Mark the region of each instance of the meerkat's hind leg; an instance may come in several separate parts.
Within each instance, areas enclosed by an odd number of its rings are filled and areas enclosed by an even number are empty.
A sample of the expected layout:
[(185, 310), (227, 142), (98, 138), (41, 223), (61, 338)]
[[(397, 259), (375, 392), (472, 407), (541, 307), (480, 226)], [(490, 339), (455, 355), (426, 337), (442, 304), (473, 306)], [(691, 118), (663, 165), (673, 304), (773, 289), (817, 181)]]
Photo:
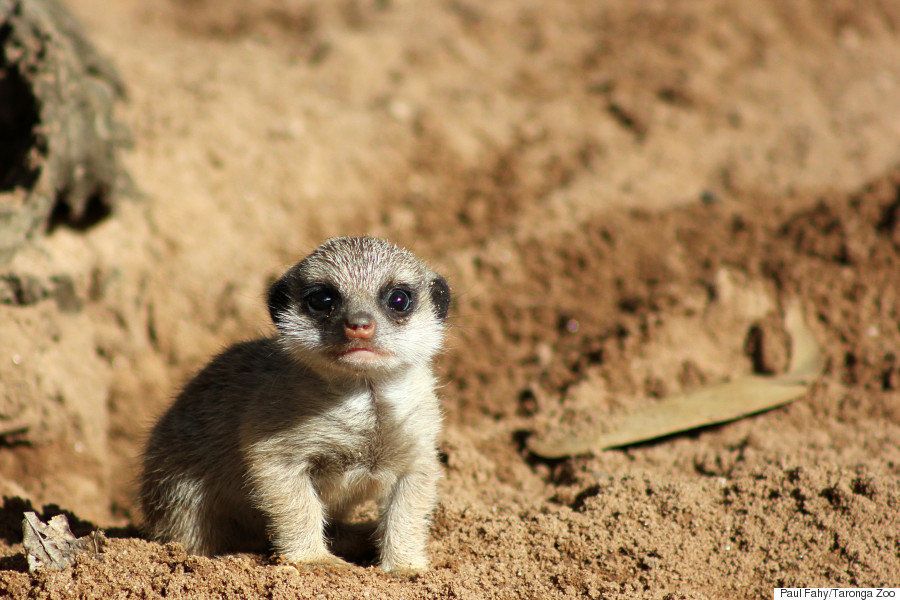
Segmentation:
[(211, 556), (227, 551), (227, 538), (232, 536), (217, 517), (215, 507), (201, 481), (185, 478), (180, 478), (166, 482), (158, 482), (158, 487), (150, 494), (146, 494), (143, 500), (148, 532), (152, 539), (161, 542), (177, 542), (182, 544), (189, 553), (207, 556)]

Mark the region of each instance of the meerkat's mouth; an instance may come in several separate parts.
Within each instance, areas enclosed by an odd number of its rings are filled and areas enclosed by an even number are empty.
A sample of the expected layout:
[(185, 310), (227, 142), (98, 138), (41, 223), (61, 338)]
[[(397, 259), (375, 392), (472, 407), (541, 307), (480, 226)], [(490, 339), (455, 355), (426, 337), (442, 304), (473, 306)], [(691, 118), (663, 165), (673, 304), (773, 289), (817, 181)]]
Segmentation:
[(368, 346), (351, 346), (335, 352), (335, 357), (339, 359), (351, 356), (363, 358), (373, 357), (385, 357), (390, 356), (391, 353), (376, 347)]

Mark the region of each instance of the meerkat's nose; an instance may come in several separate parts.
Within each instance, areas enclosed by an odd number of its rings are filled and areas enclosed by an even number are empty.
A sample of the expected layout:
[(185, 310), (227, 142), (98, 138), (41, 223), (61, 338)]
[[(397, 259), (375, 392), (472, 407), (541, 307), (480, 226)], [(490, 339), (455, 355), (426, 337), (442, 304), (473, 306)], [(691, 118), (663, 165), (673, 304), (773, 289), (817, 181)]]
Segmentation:
[(371, 314), (364, 312), (356, 312), (347, 316), (344, 323), (345, 335), (350, 339), (371, 339), (375, 331), (375, 321)]

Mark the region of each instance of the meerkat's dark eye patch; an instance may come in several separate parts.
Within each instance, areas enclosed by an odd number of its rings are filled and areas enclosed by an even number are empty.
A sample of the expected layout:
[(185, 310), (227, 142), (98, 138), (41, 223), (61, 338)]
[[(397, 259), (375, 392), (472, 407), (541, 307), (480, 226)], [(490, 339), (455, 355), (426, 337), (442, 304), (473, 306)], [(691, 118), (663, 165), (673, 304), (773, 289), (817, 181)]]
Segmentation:
[(278, 324), (278, 315), (288, 309), (291, 299), (290, 286), (285, 277), (282, 277), (274, 282), (270, 288), (268, 293), (267, 304), (272, 322)]
[(318, 316), (329, 314), (335, 310), (340, 303), (341, 297), (337, 290), (327, 285), (317, 285), (305, 290), (301, 296), (303, 306), (312, 314)]
[(438, 276), (431, 281), (429, 286), (431, 299), (436, 315), (442, 321), (447, 317), (451, 301), (451, 292), (447, 282), (442, 276)]
[(413, 293), (408, 289), (401, 287), (393, 287), (385, 294), (384, 301), (385, 305), (391, 313), (401, 316), (405, 315), (411, 312), (414, 307)]

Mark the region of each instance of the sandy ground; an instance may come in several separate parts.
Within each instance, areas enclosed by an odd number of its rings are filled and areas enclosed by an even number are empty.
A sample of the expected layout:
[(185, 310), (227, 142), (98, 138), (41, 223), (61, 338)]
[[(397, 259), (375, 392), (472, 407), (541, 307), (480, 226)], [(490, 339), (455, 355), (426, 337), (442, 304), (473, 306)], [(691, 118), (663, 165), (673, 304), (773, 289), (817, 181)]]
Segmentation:
[[(0, 438), (0, 588), (16, 598), (105, 597), (691, 598), (768, 596), (774, 586), (900, 586), (900, 102), (900, 5), (890, 0), (642, 2), (359, 0), (143, 1), (68, 3), (122, 74), (130, 94), (121, 115), (135, 135), (126, 163), (140, 193), (86, 232), (58, 229), (16, 256), (2, 271), (50, 282), (70, 277), (73, 291), (24, 306), (0, 304), (0, 423), (8, 434)], [(438, 366), (446, 415), (446, 473), (430, 546), (433, 569), (407, 580), (370, 567), (372, 547), (356, 544), (345, 550), (360, 566), (344, 571), (287, 569), (257, 554), (204, 559), (140, 539), (133, 484), (142, 438), (182, 382), (224, 344), (271, 332), (263, 302), (266, 283), (327, 236), (363, 232), (386, 236), (415, 250), (447, 275), (457, 295), (448, 347)], [(827, 359), (826, 371), (807, 396), (786, 408), (721, 427), (588, 457), (544, 462), (524, 450), (527, 433), (590, 406), (601, 415), (754, 370), (784, 368), (783, 309), (798, 299)], [(71, 511), (80, 533), (103, 525), (113, 538), (106, 552), (63, 572), (28, 575), (21, 551), (20, 513), (29, 506)], [(762, 335), (767, 363), (747, 349), (747, 338)]]

